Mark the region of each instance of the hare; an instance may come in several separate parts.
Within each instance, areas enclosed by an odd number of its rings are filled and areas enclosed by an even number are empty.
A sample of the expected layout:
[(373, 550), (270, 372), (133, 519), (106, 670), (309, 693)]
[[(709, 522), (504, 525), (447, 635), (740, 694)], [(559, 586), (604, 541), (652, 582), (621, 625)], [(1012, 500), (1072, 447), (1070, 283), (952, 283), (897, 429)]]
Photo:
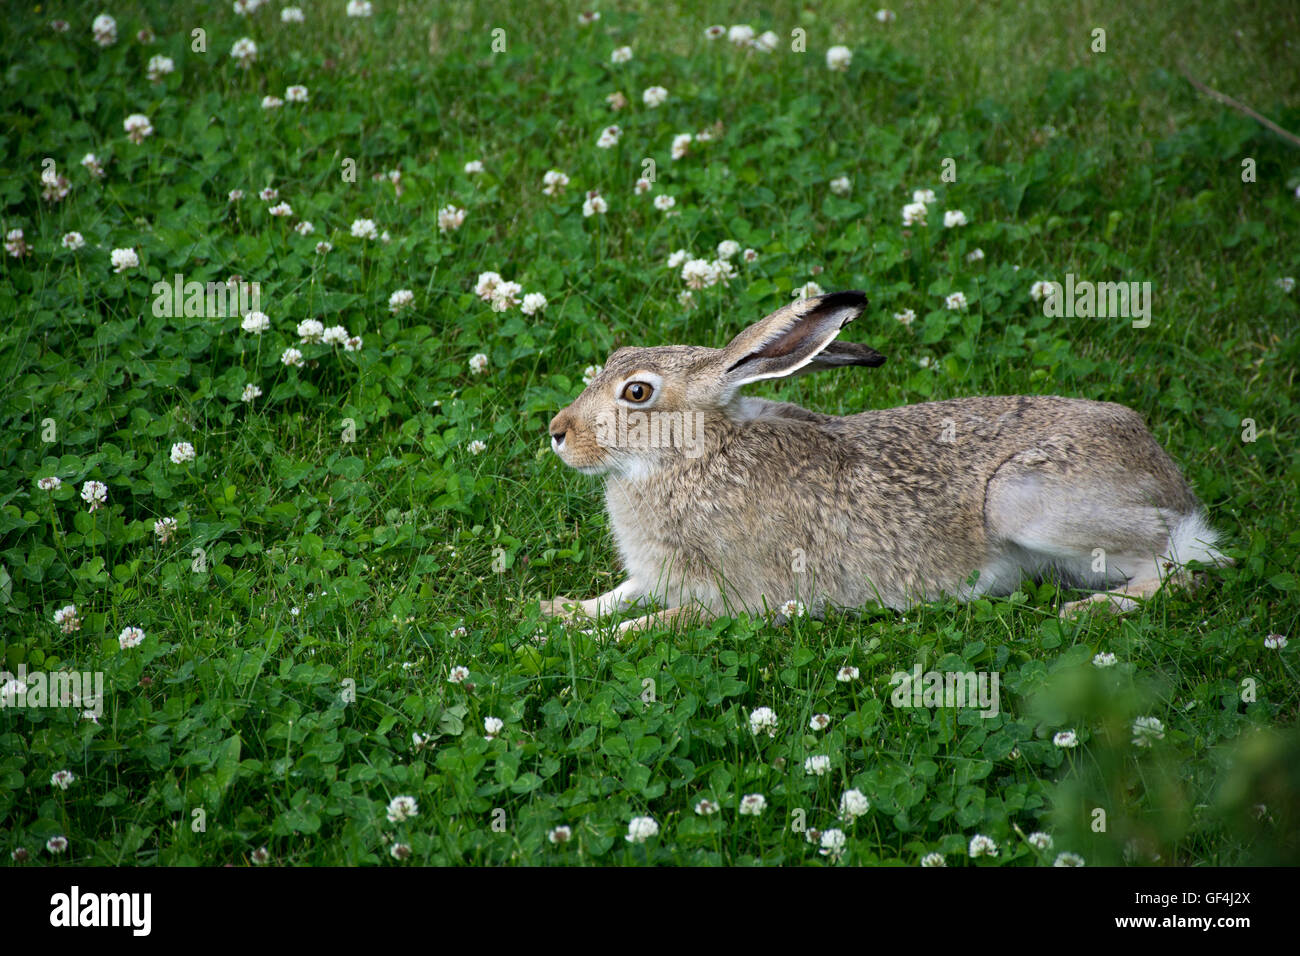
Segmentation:
[(665, 610), (623, 622), (620, 631), (660, 623), (689, 608), (707, 617), (744, 609), (757, 614), (795, 600), (813, 614), (875, 602), (897, 610), (947, 595), (959, 599), (1011, 593), (1023, 577), (1053, 576), (1065, 584), (1098, 592), (1063, 609), (1066, 614), (1103, 601), (1128, 611), (1191, 561), (1226, 565), (1197, 497), (1135, 412), (1118, 404), (1058, 397), (1018, 396), (961, 398), (838, 417), (739, 393), (745, 384), (827, 368), (880, 365), (885, 358), (868, 347), (833, 340), (867, 305), (863, 292), (847, 291), (795, 301), (745, 329), (723, 349), (687, 346), (618, 349), (578, 398), (549, 422), (552, 449), (570, 468), (604, 477), (607, 509), (627, 579), (612, 590), (584, 602), (561, 597), (543, 604), (543, 613), (600, 617), (637, 605), (659, 604)]

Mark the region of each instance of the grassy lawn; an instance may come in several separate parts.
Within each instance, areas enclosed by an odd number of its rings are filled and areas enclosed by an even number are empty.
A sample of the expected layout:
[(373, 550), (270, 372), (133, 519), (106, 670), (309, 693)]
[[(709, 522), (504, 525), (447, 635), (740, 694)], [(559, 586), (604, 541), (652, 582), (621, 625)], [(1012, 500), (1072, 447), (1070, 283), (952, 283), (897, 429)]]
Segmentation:
[[(304, 2), (298, 23), (279, 0), (240, 14), (228, 3), (25, 4), (0, 22), (0, 228), (7, 240), (0, 270), (0, 684), (25, 672), (25, 706), (10, 683), (0, 722), (0, 859), (34, 864), (755, 864), (1182, 865), (1300, 862), (1300, 606), (1296, 371), (1300, 366), (1300, 148), (1192, 88), (1180, 70), (1300, 132), (1300, 10), (1294, 3), (899, 3), (887, 23), (859, 4), (672, 5), (626, 0), (585, 25), (570, 3), (374, 3), (370, 16), (348, 16), (346, 1)], [(748, 388), (835, 415), (974, 394), (1055, 394), (1134, 407), (1186, 474), (1236, 562), (1191, 591), (1164, 590), (1131, 615), (1059, 619), (1058, 604), (1082, 595), (1027, 581), (1010, 597), (786, 621), (744, 616), (614, 639), (540, 616), (539, 598), (603, 593), (620, 580), (598, 480), (568, 469), (551, 453), (546, 423), (582, 391), (584, 375), (621, 345), (720, 345), (809, 286), (867, 292), (870, 308), (841, 336), (884, 352), (887, 363)], [(1049, 315), (1031, 289), (1067, 278), (1151, 284), (1150, 322)], [(998, 711), (893, 704), (891, 675), (914, 670), (998, 674)], [(60, 671), (102, 675), (99, 706), (43, 706), (29, 694)], [(186, 282), (256, 293), (267, 327), (183, 290)], [(673, 253), (713, 261), (732, 240), (731, 279), (689, 290)], [(705, 35), (709, 25), (751, 24), (759, 48)], [(493, 304), (474, 292), (485, 271), (519, 287)], [(916, 190), (931, 190), (925, 224), (902, 225)], [(826, 53), (840, 44), (852, 57), (832, 70)]]

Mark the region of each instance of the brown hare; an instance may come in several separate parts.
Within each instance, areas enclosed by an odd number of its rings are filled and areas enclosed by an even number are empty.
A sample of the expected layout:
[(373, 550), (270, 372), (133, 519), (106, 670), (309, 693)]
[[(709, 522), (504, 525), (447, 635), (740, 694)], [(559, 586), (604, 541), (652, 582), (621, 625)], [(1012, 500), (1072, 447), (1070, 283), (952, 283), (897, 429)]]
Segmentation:
[(606, 506), (627, 579), (609, 592), (581, 602), (562, 597), (542, 604), (544, 613), (602, 617), (634, 605), (656, 604), (665, 610), (623, 622), (621, 631), (658, 622), (691, 608), (708, 617), (745, 609), (755, 613), (797, 601), (813, 614), (875, 602), (896, 610), (939, 597), (1010, 593), (1026, 575), (1098, 592), (1064, 608), (1063, 614), (1098, 601), (1127, 611), (1190, 561), (1228, 564), (1187, 481), (1134, 411), (1117, 404), (1058, 397), (1018, 396), (962, 398), (836, 417), (739, 393), (747, 383), (825, 368), (880, 364), (884, 358), (868, 347), (832, 341), (867, 306), (865, 294), (853, 290), (796, 301), (747, 328), (722, 349), (682, 346), (618, 349), (587, 388), (549, 424), (553, 450), (569, 467), (605, 478)]

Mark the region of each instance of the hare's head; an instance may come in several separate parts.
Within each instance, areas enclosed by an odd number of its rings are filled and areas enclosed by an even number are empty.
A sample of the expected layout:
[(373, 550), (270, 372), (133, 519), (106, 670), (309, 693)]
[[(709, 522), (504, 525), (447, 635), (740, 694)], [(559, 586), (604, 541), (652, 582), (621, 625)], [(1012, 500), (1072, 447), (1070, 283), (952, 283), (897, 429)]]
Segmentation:
[(569, 466), (588, 474), (646, 475), (675, 457), (696, 457), (702, 452), (703, 429), (721, 417), (738, 418), (738, 389), (747, 383), (819, 369), (855, 365), (879, 366), (885, 358), (870, 348), (856, 344), (832, 344), (842, 327), (861, 313), (868, 302), (862, 292), (832, 293), (791, 303), (744, 330), (724, 348), (678, 346), (619, 349), (610, 356), (603, 369), (573, 403), (554, 417), (549, 426), (553, 449)]

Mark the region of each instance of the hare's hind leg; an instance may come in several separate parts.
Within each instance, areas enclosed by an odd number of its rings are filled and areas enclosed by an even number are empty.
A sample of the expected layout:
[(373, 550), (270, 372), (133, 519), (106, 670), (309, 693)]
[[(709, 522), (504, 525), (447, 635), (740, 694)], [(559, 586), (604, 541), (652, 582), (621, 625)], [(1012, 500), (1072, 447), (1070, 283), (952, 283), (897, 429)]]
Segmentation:
[(1097, 590), (1089, 598), (1064, 605), (1062, 615), (1099, 607), (1123, 613), (1134, 609), (1166, 583), (1185, 584), (1187, 576), (1180, 568), (1190, 560), (1224, 564), (1228, 560), (1212, 546), (1217, 534), (1208, 527), (1185, 486), (1144, 488), (1135, 492), (1132, 475), (1091, 472), (1070, 476), (1012, 460), (998, 470), (989, 486), (985, 510), (986, 526), (991, 542), (1002, 551), (1003, 564), (1009, 555), (1017, 556), (1023, 572), (1037, 576), (1053, 574), (1066, 585)]
[(596, 618), (606, 616), (630, 606), (645, 598), (646, 590), (630, 578), (610, 591), (588, 600), (579, 600), (561, 596), (549, 601), (541, 601), (541, 610), (543, 615), (567, 618), (582, 617)]

